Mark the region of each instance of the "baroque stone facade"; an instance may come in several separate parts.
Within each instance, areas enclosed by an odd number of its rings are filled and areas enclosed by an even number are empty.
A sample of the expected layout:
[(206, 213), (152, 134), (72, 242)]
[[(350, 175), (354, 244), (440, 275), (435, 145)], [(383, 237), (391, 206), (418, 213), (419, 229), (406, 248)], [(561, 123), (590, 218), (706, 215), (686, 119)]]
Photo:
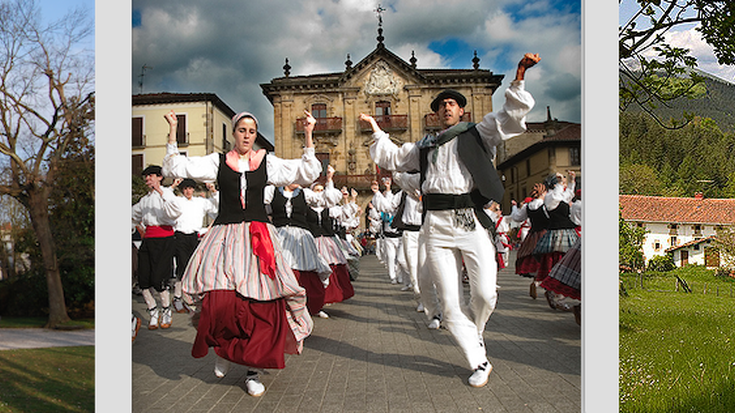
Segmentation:
[(300, 156), (303, 144), (303, 110), (309, 110), (318, 119), (314, 134), (317, 155), (325, 165), (329, 163), (336, 169), (335, 184), (358, 189), (362, 207), (367, 203), (366, 199), (371, 196), (370, 182), (377, 177), (377, 169), (369, 154), (369, 146), (372, 140), (372, 131), (369, 124), (358, 120), (360, 113), (366, 113), (375, 117), (382, 129), (389, 133), (392, 140), (398, 144), (418, 141), (427, 134), (440, 130), (440, 122), (430, 109), (430, 102), (444, 89), (456, 89), (468, 98), (464, 120), (477, 121), (485, 114), (492, 111), (492, 96), (504, 77), (479, 68), (479, 60), (475, 54), (473, 69), (417, 69), (415, 56), (407, 62), (388, 50), (379, 38), (379, 44), (369, 55), (353, 66), (348, 54), (344, 72), (298, 76), (291, 76), (287, 59), (283, 76), (261, 85), (262, 91), (274, 106), (274, 143), (276, 155), (287, 159)]

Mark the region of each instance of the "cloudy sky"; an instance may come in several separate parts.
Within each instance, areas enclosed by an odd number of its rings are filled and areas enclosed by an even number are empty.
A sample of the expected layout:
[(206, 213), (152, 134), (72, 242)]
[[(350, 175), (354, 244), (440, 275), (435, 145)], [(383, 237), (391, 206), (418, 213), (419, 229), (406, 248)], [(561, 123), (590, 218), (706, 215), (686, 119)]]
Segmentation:
[[(282, 75), (285, 58), (289, 59), (292, 76), (343, 71), (347, 54), (356, 64), (376, 47), (378, 0), (280, 0), (258, 1), (222, 0), (132, 0), (132, 93), (140, 93), (140, 76), (144, 65), (152, 68), (145, 70), (142, 93), (169, 92), (212, 92), (217, 94), (236, 111), (250, 110), (260, 118), (263, 133), (272, 140), (273, 107), (261, 92), (260, 85)], [(473, 52), (477, 50), (481, 67), (506, 76), (502, 90), (512, 80), (517, 62), (525, 52), (541, 53), (542, 62), (527, 74), (527, 86), (538, 104), (528, 119), (542, 122), (546, 117), (545, 107), (550, 105), (554, 118), (577, 122), (581, 122), (581, 20), (579, 0), (542, 0), (533, 2), (517, 0), (382, 0), (385, 46), (408, 62), (414, 50), (419, 68), (428, 69), (450, 68), (467, 69), (472, 67)], [(495, 107), (502, 103), (502, 93), (495, 93)]]
[[(721, 65), (718, 63), (711, 46), (704, 42), (700, 33), (696, 30), (699, 25), (691, 24), (683, 24), (673, 28), (664, 35), (667, 42), (672, 46), (689, 49), (692, 55), (697, 58), (699, 69), (730, 82), (735, 82), (735, 66), (729, 65)], [(626, 24), (639, 8), (636, 0), (623, 0), (620, 4), (619, 21), (621, 25)], [(636, 19), (639, 28), (650, 27), (647, 23), (645, 18)], [(645, 56), (653, 57), (654, 51), (648, 51)]]

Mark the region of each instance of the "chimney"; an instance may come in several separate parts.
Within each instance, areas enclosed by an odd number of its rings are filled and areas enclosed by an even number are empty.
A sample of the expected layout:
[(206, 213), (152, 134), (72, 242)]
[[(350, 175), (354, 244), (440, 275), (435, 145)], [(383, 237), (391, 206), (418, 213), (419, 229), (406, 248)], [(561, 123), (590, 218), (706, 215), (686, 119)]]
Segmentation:
[(698, 200), (702, 200), (704, 197), (703, 193), (701, 192), (696, 192), (694, 198)]

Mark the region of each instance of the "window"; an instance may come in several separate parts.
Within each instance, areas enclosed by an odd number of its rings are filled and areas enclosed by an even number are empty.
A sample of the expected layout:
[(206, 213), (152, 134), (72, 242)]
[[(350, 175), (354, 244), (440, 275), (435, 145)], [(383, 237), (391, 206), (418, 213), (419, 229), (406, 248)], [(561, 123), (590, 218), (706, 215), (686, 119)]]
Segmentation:
[(186, 124), (187, 118), (185, 114), (177, 114), (177, 122), (178, 120), (176, 136), (178, 145), (187, 145), (188, 143), (187, 125)]
[(693, 250), (698, 251), (700, 250), (700, 246), (699, 244), (695, 244), (694, 246), (693, 244)]
[(316, 119), (315, 130), (325, 130), (327, 127), (327, 105), (323, 103), (318, 103), (311, 106), (311, 110), (312, 116)]
[(511, 167), (510, 170), (510, 183), (515, 183), (516, 179), (515, 172), (515, 167)]
[(391, 115), (391, 103), (387, 101), (380, 101), (375, 103), (375, 112), (376, 116), (386, 116)]
[(327, 166), (329, 165), (330, 159), (330, 155), (327, 151), (327, 153), (315, 153), (316, 158), (319, 160), (322, 165), (322, 175), (326, 175)]
[(143, 154), (135, 154), (133, 155), (132, 156), (132, 174), (135, 176), (140, 176), (144, 168), (143, 167), (144, 163)]
[(531, 168), (530, 159), (526, 159), (526, 177), (532, 176), (531, 175)]
[(675, 236), (671, 236), (670, 239), (670, 246), (673, 246), (671, 247), (678, 245), (677, 237)]
[(143, 117), (132, 117), (132, 147), (140, 147), (144, 146), (144, 138), (143, 121)]
[(655, 251), (659, 251), (661, 249), (661, 245), (659, 241), (655, 241), (654, 244), (654, 249)]
[(314, 118), (318, 119), (322, 119), (327, 117), (327, 108), (326, 104), (320, 103), (316, 104), (313, 104), (311, 108), (311, 112)]
[(572, 147), (574, 148), (569, 148), (569, 152), (570, 164), (572, 166), (580, 166), (581, 164), (580, 148)]
[(222, 147), (224, 152), (228, 152), (230, 150), (229, 143), (227, 139), (228, 135), (228, 130), (227, 126), (224, 122), (222, 125)]

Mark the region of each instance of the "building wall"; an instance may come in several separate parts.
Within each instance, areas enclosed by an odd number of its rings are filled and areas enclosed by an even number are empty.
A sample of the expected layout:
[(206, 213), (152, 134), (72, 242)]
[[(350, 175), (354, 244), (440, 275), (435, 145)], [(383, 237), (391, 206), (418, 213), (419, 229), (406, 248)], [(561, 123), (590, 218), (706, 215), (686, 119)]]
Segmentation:
[[(697, 239), (716, 235), (716, 230), (714, 225), (702, 225), (700, 233), (695, 233), (694, 224), (678, 224), (676, 234), (670, 234), (669, 223), (655, 223), (648, 222), (644, 223), (640, 223), (644, 229), (648, 231), (644, 241), (643, 248), (644, 258), (646, 262), (656, 255), (666, 255), (665, 250), (669, 248), (684, 244)], [(676, 240), (672, 242), (672, 236), (676, 236)]]
[[(204, 156), (213, 152), (222, 152), (231, 148), (232, 144), (231, 118), (209, 102), (175, 103), (163, 105), (141, 105), (132, 107), (132, 118), (143, 118), (144, 147), (132, 147), (132, 156), (143, 155), (143, 168), (152, 164), (160, 165), (166, 152), (166, 145), (168, 141), (169, 127), (163, 116), (173, 109), (178, 115), (186, 115), (186, 131), (188, 135), (188, 144), (179, 145), (179, 151), (189, 156)], [(260, 149), (260, 145), (256, 144), (254, 149)], [(222, 142), (224, 137), (228, 143)]]

